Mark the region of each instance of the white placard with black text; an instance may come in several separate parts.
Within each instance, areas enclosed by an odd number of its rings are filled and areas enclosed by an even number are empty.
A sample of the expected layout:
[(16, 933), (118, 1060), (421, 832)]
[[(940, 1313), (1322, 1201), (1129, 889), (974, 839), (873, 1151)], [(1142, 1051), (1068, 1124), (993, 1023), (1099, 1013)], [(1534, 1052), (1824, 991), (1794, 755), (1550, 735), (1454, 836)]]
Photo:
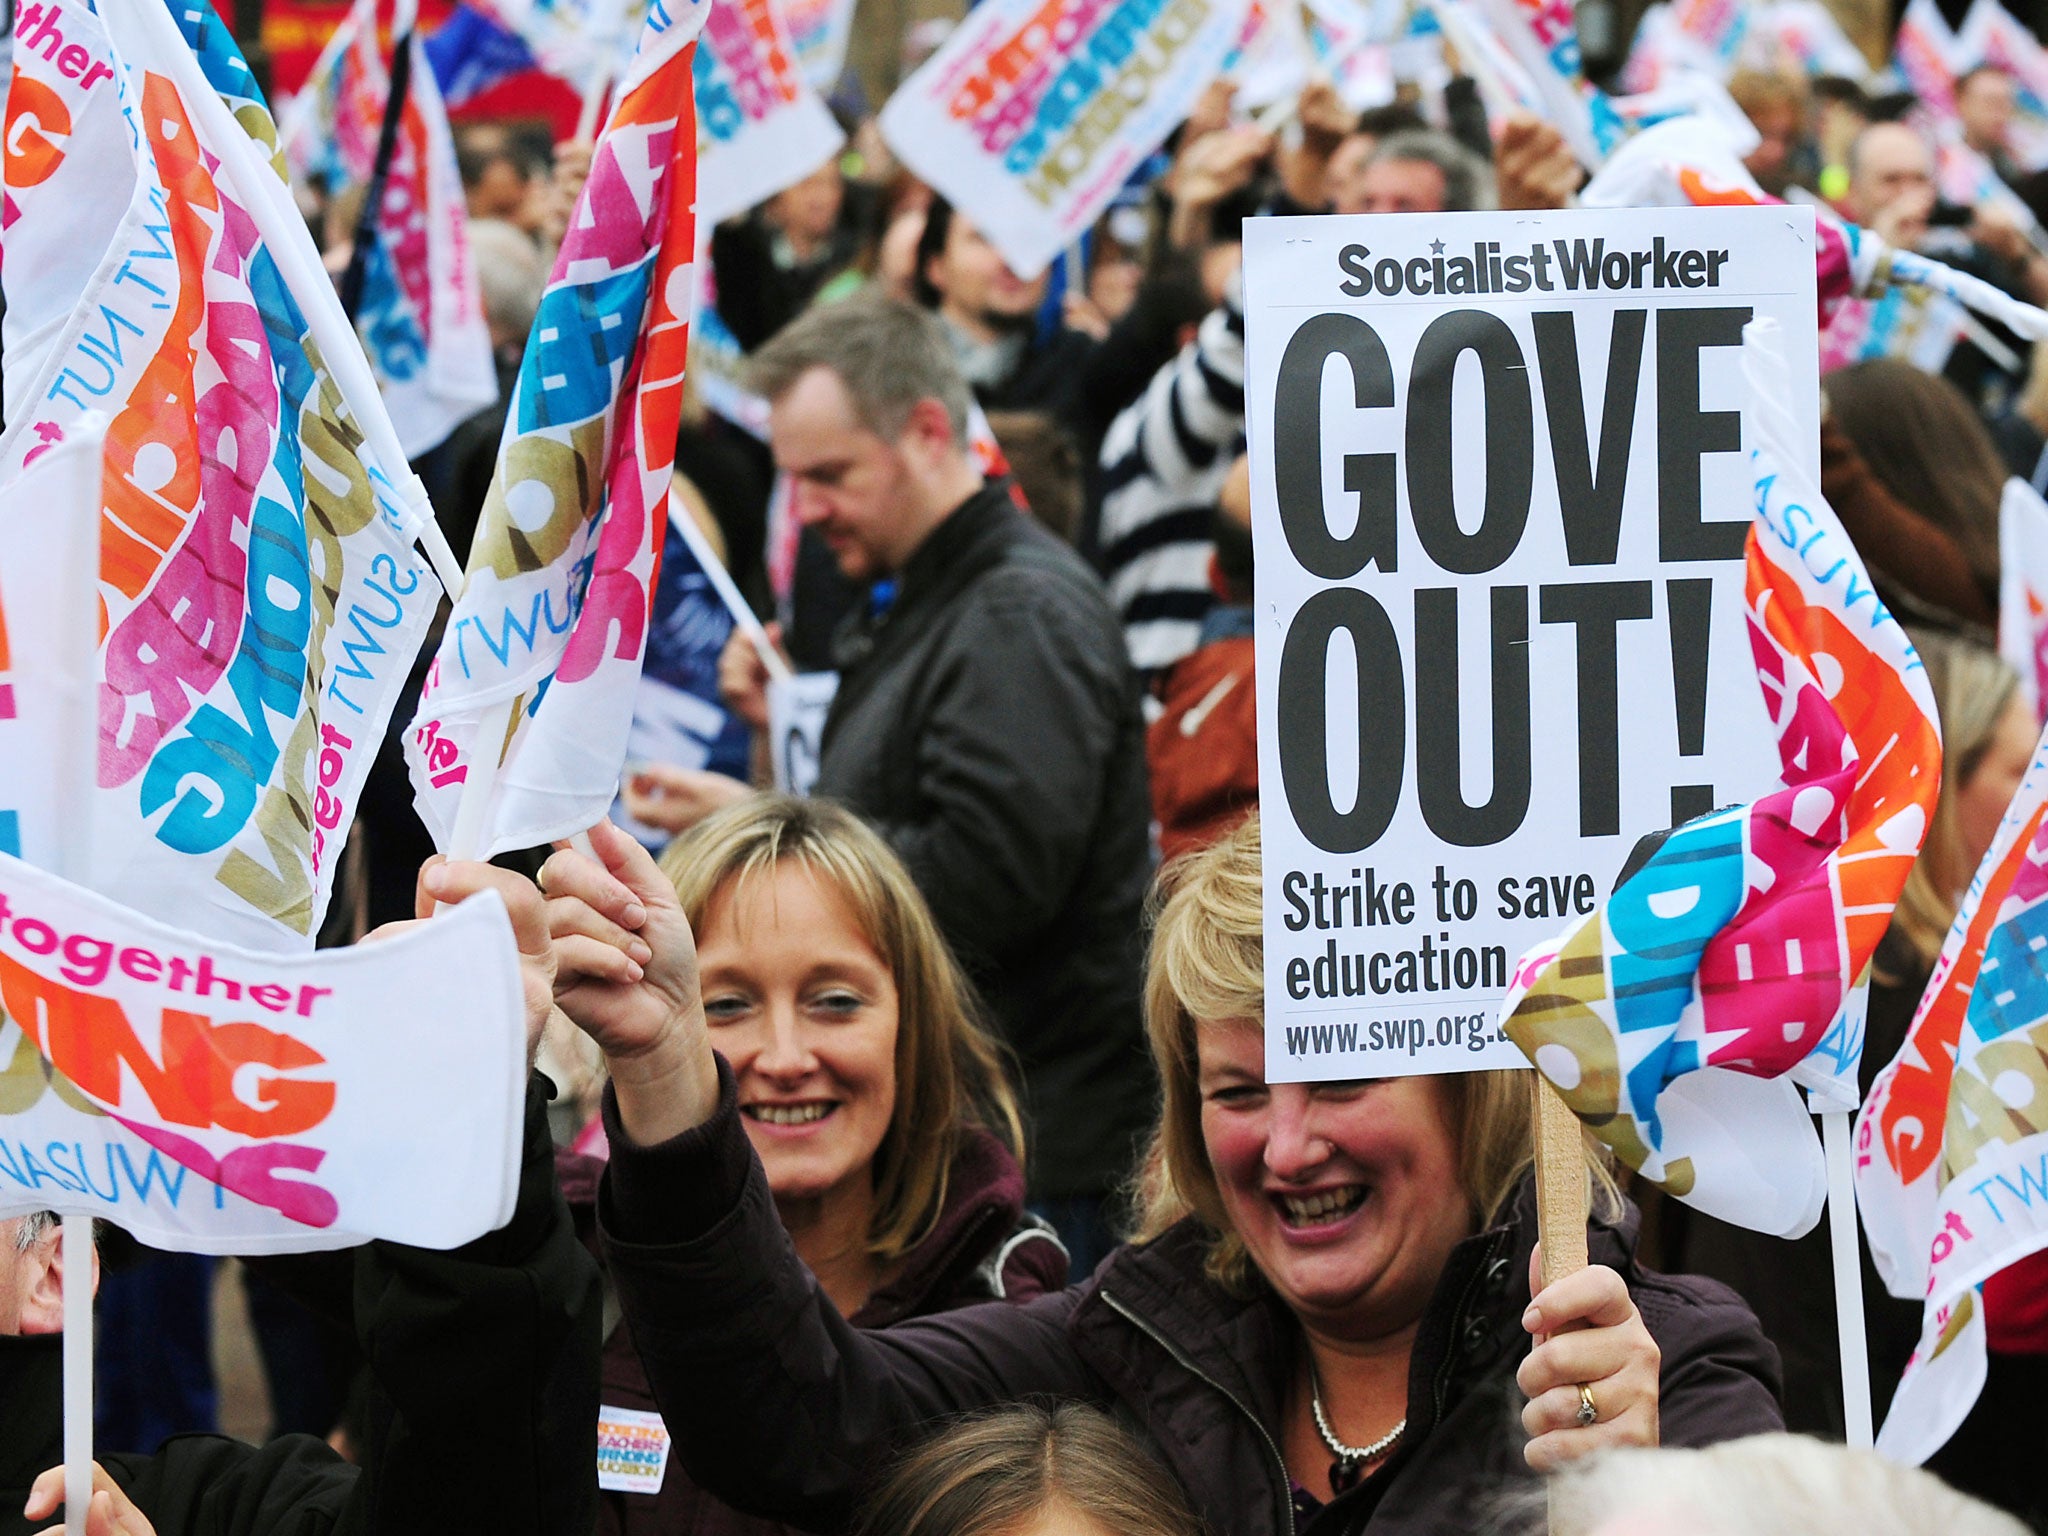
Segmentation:
[(1818, 482), (1814, 228), (1810, 210), (1774, 207), (1258, 219), (1245, 225), (1248, 432), (1253, 469), (1269, 1079), (1300, 1081), (1526, 1066), (1496, 1024), (1510, 969), (1524, 951), (1594, 908), (1640, 835), (1769, 787), (1778, 771), (1744, 624), (1742, 551), (1754, 498), (1740, 429), (1742, 325), (1755, 314), (1779, 320), (1797, 380), (1798, 434)]

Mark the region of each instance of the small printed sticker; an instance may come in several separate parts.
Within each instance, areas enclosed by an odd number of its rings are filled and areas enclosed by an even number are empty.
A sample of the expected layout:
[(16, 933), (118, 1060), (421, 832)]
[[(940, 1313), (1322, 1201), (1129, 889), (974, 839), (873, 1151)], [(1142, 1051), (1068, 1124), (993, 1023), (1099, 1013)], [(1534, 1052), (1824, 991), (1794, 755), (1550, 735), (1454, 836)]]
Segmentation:
[(598, 1484), (601, 1490), (653, 1495), (659, 1492), (663, 1482), (671, 1441), (660, 1414), (601, 1405), (598, 1426)]

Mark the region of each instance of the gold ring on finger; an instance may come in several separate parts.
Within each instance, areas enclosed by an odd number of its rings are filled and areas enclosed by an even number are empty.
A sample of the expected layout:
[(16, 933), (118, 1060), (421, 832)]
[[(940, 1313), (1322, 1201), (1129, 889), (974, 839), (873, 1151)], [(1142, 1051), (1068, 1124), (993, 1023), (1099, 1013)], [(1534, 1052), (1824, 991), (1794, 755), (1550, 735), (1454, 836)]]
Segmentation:
[(1576, 1414), (1576, 1422), (1581, 1427), (1589, 1427), (1598, 1422), (1598, 1410), (1589, 1386), (1581, 1383), (1578, 1387), (1579, 1405)]

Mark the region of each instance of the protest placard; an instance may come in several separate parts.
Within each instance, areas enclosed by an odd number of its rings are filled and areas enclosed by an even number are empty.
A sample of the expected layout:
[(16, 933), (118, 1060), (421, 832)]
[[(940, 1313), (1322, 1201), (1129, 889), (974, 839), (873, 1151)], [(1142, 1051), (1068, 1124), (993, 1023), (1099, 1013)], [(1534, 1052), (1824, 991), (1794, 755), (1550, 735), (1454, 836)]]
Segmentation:
[(880, 132), (905, 165), (964, 211), (1021, 275), (1035, 276), (1087, 229), (1143, 161), (1184, 118), (1242, 35), (1250, 0), (988, 0), (970, 11), (937, 54), (900, 87), (880, 116)]
[(155, 1247), (192, 1252), (293, 1252), (379, 1237), (445, 1249), (497, 1228), (510, 1216), (522, 1115), (524, 1012), (516, 952), (502, 904), (491, 894), (464, 902), (431, 925), (376, 944), (292, 956), (263, 953), (180, 931), (0, 854), (0, 1216), (51, 1209), (108, 1219)]
[(817, 169), (844, 143), (844, 135), (804, 73), (787, 26), (774, 0), (731, 0), (708, 10), (694, 72), (698, 135), (697, 216), (704, 231), (779, 192)]
[(1751, 208), (1257, 220), (1246, 227), (1247, 406), (1253, 469), (1270, 1080), (1287, 1081), (1523, 1066), (1494, 1023), (1516, 957), (1596, 907), (1639, 835), (1772, 787), (1779, 767), (1745, 630), (1743, 551), (1755, 500), (1742, 434), (1741, 328), (1756, 315), (1776, 318), (1796, 377), (1794, 438), (1818, 476), (1813, 216), (1805, 209)]
[(807, 796), (815, 785), (820, 769), (824, 726), (839, 684), (838, 672), (812, 672), (770, 679), (768, 695), (773, 776), (778, 791)]

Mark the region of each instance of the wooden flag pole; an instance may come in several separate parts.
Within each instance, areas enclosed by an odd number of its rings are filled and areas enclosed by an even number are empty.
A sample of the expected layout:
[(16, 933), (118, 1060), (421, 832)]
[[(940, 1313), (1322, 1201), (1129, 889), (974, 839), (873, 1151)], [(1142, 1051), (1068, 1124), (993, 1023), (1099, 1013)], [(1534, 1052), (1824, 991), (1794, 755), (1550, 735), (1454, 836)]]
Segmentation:
[(1589, 1201), (1582, 1127), (1580, 1121), (1542, 1072), (1530, 1071), (1534, 1109), (1535, 1172), (1541, 1254), (1541, 1280), (1544, 1287), (1587, 1266)]
[(1541, 1072), (1531, 1071), (1534, 1106), (1535, 1169), (1544, 1287), (1587, 1266), (1589, 1202), (1583, 1136), (1580, 1120)]

